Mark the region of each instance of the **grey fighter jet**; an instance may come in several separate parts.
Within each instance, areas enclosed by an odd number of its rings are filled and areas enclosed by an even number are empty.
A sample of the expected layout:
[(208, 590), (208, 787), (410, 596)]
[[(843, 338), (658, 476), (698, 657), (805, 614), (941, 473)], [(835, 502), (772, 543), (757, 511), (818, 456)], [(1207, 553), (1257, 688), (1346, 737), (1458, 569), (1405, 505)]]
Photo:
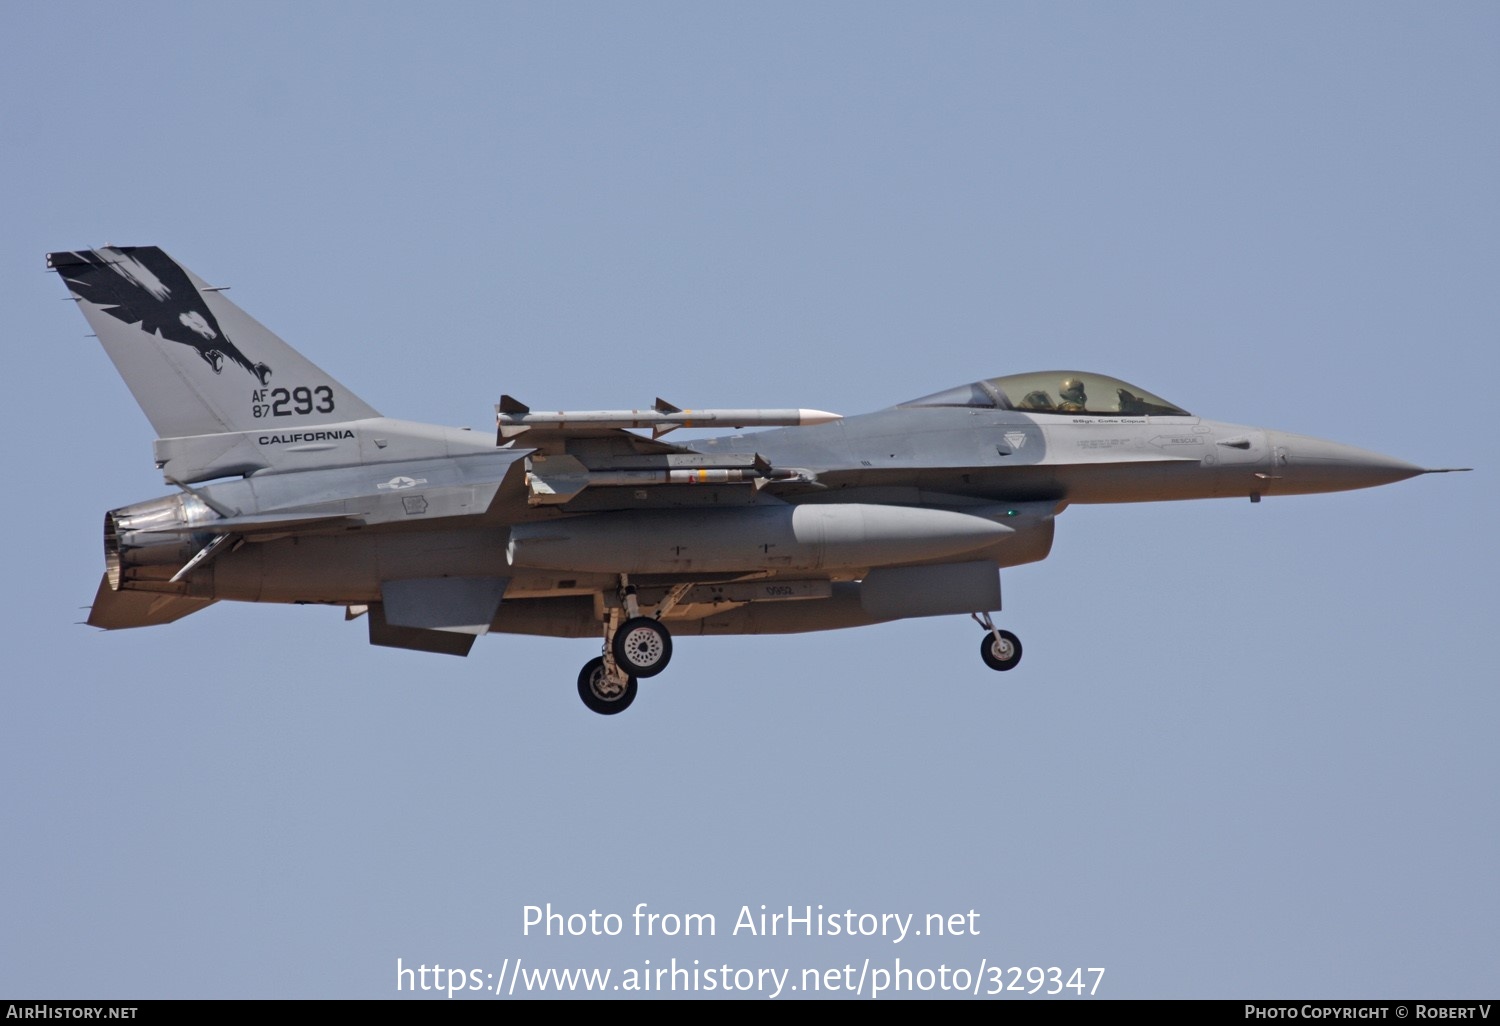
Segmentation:
[[(674, 635), (765, 634), (826, 630), (922, 616), (969, 615), (982, 626), (980, 657), (991, 670), (1012, 670), (1022, 657), (1020, 640), (991, 620), (1001, 606), (1000, 569), (1046, 558), (1057, 517), (1068, 505), (1329, 492), (1386, 484), (1434, 471), (1339, 443), (1206, 420), (1131, 383), (1079, 370), (1030, 373), (981, 380), (855, 417), (795, 409), (684, 410), (658, 399), (648, 410), (538, 412), (507, 394), (498, 403), (496, 435), (386, 418), (155, 246), (49, 253), (46, 263), (60, 275), (157, 433), (154, 460), (175, 493), (109, 511), (104, 518), (105, 570), (87, 622), (107, 630), (169, 623), (221, 600), (341, 605), (347, 619), (365, 617), (372, 644), (463, 656), (488, 631), (597, 639), (601, 650), (577, 676), (579, 697), (595, 713), (618, 714), (636, 698), (637, 682), (667, 668)], [(675, 443), (662, 437), (684, 427), (770, 429)]]

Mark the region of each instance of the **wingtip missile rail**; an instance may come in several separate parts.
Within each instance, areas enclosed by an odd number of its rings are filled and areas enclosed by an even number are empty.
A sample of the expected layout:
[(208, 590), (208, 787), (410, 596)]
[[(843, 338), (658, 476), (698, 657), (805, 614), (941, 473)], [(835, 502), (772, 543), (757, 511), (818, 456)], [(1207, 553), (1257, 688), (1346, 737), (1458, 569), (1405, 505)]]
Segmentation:
[(658, 398), (654, 407), (648, 409), (577, 411), (534, 411), (509, 395), (503, 395), (497, 406), (497, 424), (502, 437), (511, 437), (533, 428), (559, 432), (650, 428), (656, 437), (681, 427), (716, 428), (747, 428), (805, 426), (828, 423), (842, 419), (842, 415), (820, 410), (796, 408), (764, 409), (681, 409)]

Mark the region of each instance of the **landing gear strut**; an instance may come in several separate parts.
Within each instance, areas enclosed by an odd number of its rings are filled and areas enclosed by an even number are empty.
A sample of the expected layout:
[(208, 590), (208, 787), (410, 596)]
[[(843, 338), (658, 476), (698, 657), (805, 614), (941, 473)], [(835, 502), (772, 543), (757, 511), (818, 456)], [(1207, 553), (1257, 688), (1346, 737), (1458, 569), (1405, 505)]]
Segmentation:
[(604, 625), (604, 654), (589, 661), (580, 672), (578, 686), (580, 698), (594, 712), (608, 715), (622, 712), (636, 697), (638, 680), (658, 675), (667, 667), (672, 655), (671, 634), (658, 618), (673, 607), (687, 588), (675, 588), (656, 609), (656, 616), (641, 616), (634, 588), (622, 574), (619, 607), (610, 610)]
[(981, 643), (980, 653), (982, 659), (989, 668), (998, 671), (1006, 671), (1015, 667), (1020, 661), (1022, 654), (1022, 646), (1016, 635), (1008, 631), (996, 628), (987, 612), (970, 614), (986, 631)]
[[(656, 616), (642, 616), (638, 605), (636, 587), (630, 584), (627, 576), (621, 575), (620, 609), (612, 610), (606, 624), (606, 647), (622, 671), (639, 678), (647, 678), (657, 675), (665, 669), (672, 655), (672, 644), (670, 634), (660, 620), (666, 608), (658, 608)], [(669, 603), (675, 606), (677, 592), (673, 593)], [(621, 608), (625, 619), (621, 624)]]

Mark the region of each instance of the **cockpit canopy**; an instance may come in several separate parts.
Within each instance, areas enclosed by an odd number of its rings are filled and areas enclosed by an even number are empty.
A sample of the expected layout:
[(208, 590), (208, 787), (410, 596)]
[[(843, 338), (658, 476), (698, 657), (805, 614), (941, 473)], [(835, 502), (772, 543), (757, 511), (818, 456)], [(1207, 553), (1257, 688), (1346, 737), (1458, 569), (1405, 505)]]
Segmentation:
[(1188, 416), (1187, 411), (1135, 386), (1109, 376), (1079, 371), (1048, 371), (1019, 374), (983, 380), (899, 404), (903, 407), (961, 407), (1015, 410), (1026, 412), (1118, 416), (1140, 416), (1155, 415)]

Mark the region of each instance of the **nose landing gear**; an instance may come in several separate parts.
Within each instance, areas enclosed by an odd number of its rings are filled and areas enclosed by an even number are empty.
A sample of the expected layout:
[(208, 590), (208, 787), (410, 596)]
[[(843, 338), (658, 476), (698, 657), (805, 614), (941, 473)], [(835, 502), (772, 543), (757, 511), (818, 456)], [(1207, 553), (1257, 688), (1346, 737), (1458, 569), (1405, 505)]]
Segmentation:
[(1022, 646), (1017, 636), (1009, 631), (996, 628), (987, 612), (970, 614), (986, 631), (981, 643), (980, 652), (982, 660), (990, 668), (997, 671), (1006, 671), (1015, 667), (1020, 661), (1022, 654)]

